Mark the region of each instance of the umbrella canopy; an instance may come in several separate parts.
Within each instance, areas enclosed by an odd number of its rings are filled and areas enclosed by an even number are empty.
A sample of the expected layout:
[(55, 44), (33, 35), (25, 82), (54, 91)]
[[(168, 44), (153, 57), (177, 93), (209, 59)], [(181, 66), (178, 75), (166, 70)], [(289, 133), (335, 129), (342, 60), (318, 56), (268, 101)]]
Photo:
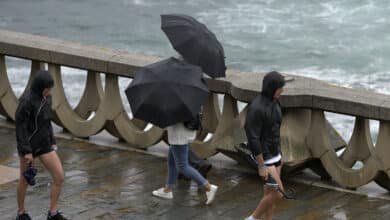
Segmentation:
[(200, 111), (202, 105), (206, 102), (209, 91), (202, 77), (202, 71), (200, 67), (186, 63), (175, 58), (171, 58), (146, 66), (139, 70), (133, 80), (125, 91), (127, 97), (129, 101), (134, 117), (146, 121), (163, 128), (167, 126), (186, 121), (196, 116)]
[(161, 15), (161, 28), (165, 33), (175, 50), (182, 55), (184, 59), (192, 64), (201, 66), (203, 71), (211, 77), (224, 77), (226, 69), (225, 62), (224, 49), (213, 33), (203, 24), (199, 22), (191, 16), (175, 14), (170, 14), (166, 15)]

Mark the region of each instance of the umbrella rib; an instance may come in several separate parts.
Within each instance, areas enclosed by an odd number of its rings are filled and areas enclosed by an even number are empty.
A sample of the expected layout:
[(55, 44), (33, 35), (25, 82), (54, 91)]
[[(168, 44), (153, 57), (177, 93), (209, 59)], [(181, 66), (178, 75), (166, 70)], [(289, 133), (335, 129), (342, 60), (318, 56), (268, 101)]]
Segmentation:
[[(149, 91), (149, 93), (145, 93), (141, 94), (145, 97), (148, 97), (152, 95), (154, 92), (155, 91)], [(137, 109), (141, 106), (137, 106), (139, 107), (133, 111), (133, 108), (131, 104), (131, 102), (133, 101), (129, 100), (130, 106), (133, 113), (135, 113), (135, 112), (139, 110)], [(139, 86), (134, 86), (130, 88), (133, 89)], [(131, 94), (133, 92), (130, 92), (130, 96)], [(146, 86), (150, 86), (152, 85), (148, 85)]]
[(190, 108), (189, 109), (189, 105), (187, 105), (187, 102), (183, 100), (183, 98), (175, 91), (177, 90), (171, 90), (173, 91), (172, 94), (173, 94), (179, 99), (183, 102), (181, 103), (185, 103), (184, 106), (189, 112), (192, 112)]
[[(181, 96), (180, 95), (177, 90), (173, 90), (173, 91), (177, 97), (179, 97), (183, 102), (184, 103), (188, 103), (185, 101), (192, 101), (190, 100), (183, 100)], [(209, 93), (209, 92), (208, 91), (208, 93)], [(203, 102), (203, 104), (204, 104), (204, 103)], [(188, 105), (187, 104), (187, 106), (188, 106)]]

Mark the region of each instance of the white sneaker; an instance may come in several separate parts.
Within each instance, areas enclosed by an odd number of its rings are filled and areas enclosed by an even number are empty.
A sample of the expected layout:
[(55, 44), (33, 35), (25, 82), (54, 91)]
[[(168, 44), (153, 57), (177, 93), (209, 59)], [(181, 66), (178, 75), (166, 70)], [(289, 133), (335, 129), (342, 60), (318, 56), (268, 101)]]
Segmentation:
[(206, 194), (207, 198), (206, 205), (207, 205), (211, 204), (213, 201), (215, 197), (215, 195), (218, 189), (218, 186), (214, 185), (211, 185), (210, 187), (210, 191), (207, 192), (206, 190)]
[(165, 199), (173, 199), (173, 193), (171, 192), (164, 192), (164, 188), (160, 188), (160, 189), (153, 191), (152, 194), (157, 197), (159, 197)]

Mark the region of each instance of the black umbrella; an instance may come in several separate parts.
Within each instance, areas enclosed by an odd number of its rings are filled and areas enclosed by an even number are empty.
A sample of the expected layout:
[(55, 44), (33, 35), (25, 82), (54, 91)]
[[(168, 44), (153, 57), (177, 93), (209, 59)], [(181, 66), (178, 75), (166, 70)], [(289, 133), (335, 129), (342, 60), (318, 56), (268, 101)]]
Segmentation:
[(202, 105), (206, 102), (209, 91), (202, 77), (202, 71), (200, 67), (192, 65), (174, 58), (170, 58), (165, 60), (146, 66), (138, 71), (134, 79), (128, 87), (125, 92), (130, 104), (134, 117), (146, 121), (163, 128), (173, 124), (186, 121), (196, 116), (200, 111)]
[(164, 31), (175, 50), (177, 50), (184, 58), (184, 59), (192, 64), (201, 66), (203, 71), (211, 77), (224, 77), (226, 69), (224, 51), (222, 46), (213, 33), (203, 24), (199, 22), (191, 16), (174, 14), (169, 14), (167, 15), (161, 15), (161, 29)]

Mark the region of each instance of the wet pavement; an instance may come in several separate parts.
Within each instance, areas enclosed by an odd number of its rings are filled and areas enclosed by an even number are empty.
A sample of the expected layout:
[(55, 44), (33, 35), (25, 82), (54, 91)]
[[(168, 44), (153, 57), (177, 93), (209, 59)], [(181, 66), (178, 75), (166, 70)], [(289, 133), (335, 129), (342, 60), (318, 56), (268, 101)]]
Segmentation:
[[(174, 200), (162, 200), (151, 196), (151, 191), (162, 186), (165, 180), (167, 171), (165, 158), (142, 153), (126, 151), (99, 146), (81, 141), (58, 139), (59, 154), (63, 162), (66, 175), (60, 206), (63, 213), (71, 219), (163, 219), (168, 220), (191, 219), (244, 219), (256, 206), (262, 195), (261, 184), (257, 176), (250, 173), (229, 169), (224, 169), (219, 166), (211, 171), (209, 175), (209, 181), (220, 186), (215, 202), (210, 206), (204, 205), (205, 197), (203, 191), (199, 190), (194, 182), (180, 180), (177, 188), (174, 192)], [(390, 219), (390, 201), (356, 195), (297, 183), (287, 182), (288, 186), (296, 190), (298, 200), (284, 200), (277, 206), (275, 219), (317, 219), (356, 219), (360, 220), (375, 219)], [(34, 219), (44, 219), (49, 201), (50, 175), (44, 169), (38, 162), (39, 173), (37, 177), (37, 185), (27, 191), (26, 207)], [(15, 148), (14, 133), (13, 129), (0, 127), (0, 165), (18, 168), (18, 159)], [(15, 196), (17, 181), (0, 185), (0, 219), (13, 219), (17, 209)]]

